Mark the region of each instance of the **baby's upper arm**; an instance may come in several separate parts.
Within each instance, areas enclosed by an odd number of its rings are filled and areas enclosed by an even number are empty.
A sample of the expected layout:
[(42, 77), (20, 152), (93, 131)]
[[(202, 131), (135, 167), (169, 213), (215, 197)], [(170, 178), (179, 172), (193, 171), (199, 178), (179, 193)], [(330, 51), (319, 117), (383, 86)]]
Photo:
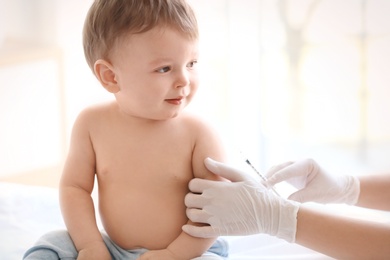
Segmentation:
[(89, 192), (92, 192), (94, 182), (95, 168), (95, 155), (91, 139), (90, 132), (93, 123), (92, 116), (93, 112), (90, 110), (83, 110), (75, 121), (72, 132), (69, 150), (62, 174), (60, 186), (62, 187), (67, 186), (71, 186), (83, 189)]
[(224, 146), (222, 141), (220, 137), (214, 128), (209, 124), (198, 119), (194, 122), (195, 126), (194, 129), (196, 129), (196, 141), (193, 153), (192, 162), (193, 171), (194, 177), (199, 178), (205, 179), (220, 180), (221, 178), (212, 173), (206, 168), (204, 164), (204, 160), (209, 157), (215, 160), (223, 162), (226, 161), (226, 154)]

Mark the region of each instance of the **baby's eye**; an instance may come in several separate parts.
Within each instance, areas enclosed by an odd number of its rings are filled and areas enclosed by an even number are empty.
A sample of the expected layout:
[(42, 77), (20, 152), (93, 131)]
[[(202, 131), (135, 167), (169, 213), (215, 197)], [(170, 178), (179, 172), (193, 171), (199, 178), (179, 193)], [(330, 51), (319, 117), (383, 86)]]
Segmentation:
[(166, 66), (161, 68), (160, 68), (156, 70), (157, 72), (161, 73), (165, 73), (170, 71), (172, 69), (168, 66)]
[(197, 60), (193, 60), (195, 61), (191, 61), (187, 66), (187, 67), (192, 68), (197, 64)]

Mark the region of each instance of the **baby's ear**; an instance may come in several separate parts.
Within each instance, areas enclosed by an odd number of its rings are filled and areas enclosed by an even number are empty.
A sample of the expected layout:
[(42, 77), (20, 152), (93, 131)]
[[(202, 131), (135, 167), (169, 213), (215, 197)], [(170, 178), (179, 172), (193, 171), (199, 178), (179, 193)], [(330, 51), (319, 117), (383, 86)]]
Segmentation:
[(112, 65), (108, 62), (104, 60), (100, 59), (95, 62), (94, 66), (94, 70), (95, 74), (100, 82), (107, 91), (114, 94), (120, 91), (120, 89), (116, 80), (116, 76)]

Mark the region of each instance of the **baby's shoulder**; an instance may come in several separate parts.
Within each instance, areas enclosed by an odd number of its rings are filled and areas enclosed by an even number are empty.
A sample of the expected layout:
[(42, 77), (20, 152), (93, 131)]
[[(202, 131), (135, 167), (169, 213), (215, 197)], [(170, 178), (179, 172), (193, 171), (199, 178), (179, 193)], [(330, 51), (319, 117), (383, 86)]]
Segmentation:
[(115, 104), (114, 102), (106, 102), (104, 103), (94, 104), (84, 108), (80, 113), (79, 116), (91, 117), (104, 115), (105, 114), (109, 114), (111, 110), (112, 111)]
[(81, 110), (76, 119), (75, 124), (85, 124), (92, 125), (100, 123), (108, 118), (113, 105), (112, 103), (103, 103), (99, 104), (91, 105)]
[(204, 117), (200, 115), (193, 113), (186, 112), (181, 115), (181, 117), (182, 123), (191, 129), (195, 130), (199, 133), (200, 132), (206, 132), (211, 131), (215, 128), (212, 122), (211, 122)]

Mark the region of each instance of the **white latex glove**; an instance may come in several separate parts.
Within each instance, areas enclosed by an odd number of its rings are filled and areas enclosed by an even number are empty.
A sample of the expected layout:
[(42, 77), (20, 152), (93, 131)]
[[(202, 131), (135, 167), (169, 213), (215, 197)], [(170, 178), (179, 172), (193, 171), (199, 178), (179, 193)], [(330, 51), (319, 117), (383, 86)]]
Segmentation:
[(288, 201), (275, 195), (264, 187), (260, 182), (256, 181), (246, 174), (225, 164), (220, 163), (207, 158), (205, 162), (206, 167), (212, 172), (233, 182), (227, 182), (213, 181), (201, 179), (193, 179), (189, 184), (189, 188), (193, 193), (188, 193), (185, 199), (185, 203), (188, 208), (187, 213), (188, 218), (193, 222), (204, 223), (209, 224), (209, 226), (198, 226), (188, 225), (183, 226), (183, 230), (190, 235), (204, 238), (225, 235), (248, 235), (260, 233), (266, 233), (284, 239), (289, 242), (295, 242), (297, 219), (297, 214), (299, 207), (299, 203)]
[(360, 193), (360, 183), (357, 177), (347, 175), (333, 176), (327, 173), (312, 159), (306, 159), (295, 162), (288, 162), (272, 167), (266, 174), (268, 179), (264, 184), (270, 187), (285, 180), (299, 190), (289, 196), (289, 199), (301, 202), (306, 202), (310, 201), (322, 203), (344, 203), (352, 205), (356, 204)]

